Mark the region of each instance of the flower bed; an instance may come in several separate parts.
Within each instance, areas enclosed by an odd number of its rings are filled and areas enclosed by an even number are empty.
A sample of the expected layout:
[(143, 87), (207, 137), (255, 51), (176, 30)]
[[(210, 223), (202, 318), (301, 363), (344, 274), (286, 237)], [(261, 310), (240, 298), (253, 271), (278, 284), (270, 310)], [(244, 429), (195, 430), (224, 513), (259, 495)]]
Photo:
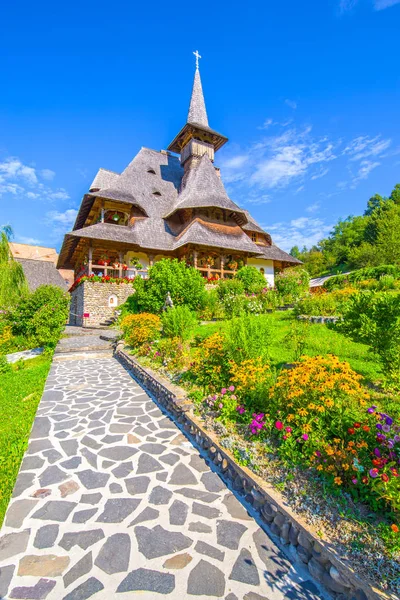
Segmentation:
[(128, 283), (133, 283), (135, 280), (135, 278), (124, 277), (120, 278), (121, 277), (102, 276), (93, 274), (91, 275), (84, 275), (76, 279), (72, 285), (69, 290), (70, 293), (74, 290), (81, 284), (86, 281), (105, 283), (115, 283), (119, 284)]
[[(293, 485), (289, 495), (283, 498), (272, 486), (267, 483), (262, 461), (252, 461), (257, 458), (255, 448), (260, 441), (230, 449), (235, 444), (223, 424), (210, 416), (215, 409), (221, 411), (230, 404), (234, 405), (237, 400), (234, 387), (224, 388), (217, 394), (206, 401), (207, 409), (201, 421), (192, 414), (193, 407), (188, 401), (183, 390), (171, 385), (164, 379), (150, 370), (143, 368), (118, 345), (117, 356), (133, 373), (136, 378), (171, 412), (182, 426), (207, 453), (219, 470), (223, 478), (230, 483), (258, 513), (271, 532), (280, 538), (290, 556), (304, 563), (313, 577), (327, 588), (334, 597), (360, 600), (385, 598), (389, 597), (358, 577), (340, 558), (345, 555), (342, 548), (329, 539), (327, 545), (320, 539), (326, 536), (318, 529), (320, 524), (316, 518), (310, 527), (310, 514), (318, 514), (318, 509), (309, 514), (304, 508), (310, 486), (306, 479), (296, 478), (297, 471), (293, 472)], [(366, 555), (365, 569), (358, 569), (367, 579), (375, 565), (371, 563), (371, 556)], [(263, 427), (258, 427), (265, 418), (255, 414), (251, 424), (255, 433), (261, 431)], [(298, 499), (303, 499), (303, 511), (295, 504)], [(362, 558), (369, 549), (368, 546), (363, 546)], [(283, 424), (274, 427), (279, 431), (284, 430)], [(249, 470), (254, 468), (254, 462), (257, 466), (257, 474)], [(375, 562), (379, 562), (380, 556), (376, 553), (374, 557)], [(338, 529), (338, 523), (332, 525), (333, 531)], [(212, 412), (207, 417), (207, 410)], [(267, 463), (274, 465), (274, 460)], [(315, 495), (311, 500), (316, 502)], [(275, 470), (279, 472), (279, 465)]]

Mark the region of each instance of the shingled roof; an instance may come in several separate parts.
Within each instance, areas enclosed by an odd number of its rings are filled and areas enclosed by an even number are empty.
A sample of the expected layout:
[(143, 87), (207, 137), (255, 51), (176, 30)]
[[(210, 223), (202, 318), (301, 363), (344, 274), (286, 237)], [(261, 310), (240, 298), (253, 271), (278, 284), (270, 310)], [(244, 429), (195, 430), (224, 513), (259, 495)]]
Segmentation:
[(246, 223), (247, 218), (243, 210), (229, 198), (222, 182), (208, 156), (205, 153), (201, 158), (197, 167), (190, 170), (185, 186), (173, 207), (165, 216), (166, 218), (178, 210), (186, 208), (205, 207), (217, 207), (241, 214)]
[(21, 264), (30, 290), (33, 291), (41, 285), (53, 285), (58, 287), (65, 291), (68, 289), (68, 285), (57, 270), (53, 262), (41, 260), (23, 259), (19, 259), (15, 259)]
[(196, 124), (208, 127), (208, 119), (207, 115), (199, 70), (200, 69), (196, 68), (193, 86), (191, 99), (189, 108), (187, 120), (188, 123)]

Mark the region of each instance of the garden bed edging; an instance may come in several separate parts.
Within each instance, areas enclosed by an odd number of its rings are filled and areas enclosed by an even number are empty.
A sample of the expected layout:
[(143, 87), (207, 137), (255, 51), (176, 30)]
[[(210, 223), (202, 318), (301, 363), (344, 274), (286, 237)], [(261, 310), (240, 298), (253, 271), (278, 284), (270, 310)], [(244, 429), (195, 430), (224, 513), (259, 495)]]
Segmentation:
[(115, 356), (177, 421), (184, 429), (208, 455), (224, 479), (230, 482), (234, 490), (243, 497), (259, 514), (267, 531), (278, 538), (290, 556), (307, 568), (312, 578), (318, 582), (337, 600), (397, 600), (393, 594), (387, 594), (364, 581), (330, 548), (328, 543), (322, 541), (302, 517), (295, 514), (275, 488), (263, 480), (246, 467), (238, 464), (230, 451), (222, 447), (215, 435), (205, 430), (203, 424), (193, 413), (194, 404), (187, 398), (186, 390), (173, 384), (150, 368), (145, 368), (136, 361), (134, 357), (124, 352), (124, 342), (119, 341), (116, 345)]

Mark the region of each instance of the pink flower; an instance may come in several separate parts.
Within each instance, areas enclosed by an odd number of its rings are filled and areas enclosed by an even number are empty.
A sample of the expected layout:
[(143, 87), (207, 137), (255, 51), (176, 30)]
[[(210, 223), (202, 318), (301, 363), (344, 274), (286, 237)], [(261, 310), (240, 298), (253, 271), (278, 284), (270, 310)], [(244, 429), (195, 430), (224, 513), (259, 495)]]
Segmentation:
[(308, 434), (303, 434), (302, 437), (303, 440), (306, 441), (310, 438), (309, 437)]
[(230, 387), (228, 388), (230, 392), (234, 392), (235, 390), (235, 386), (231, 385), (232, 386), (228, 386)]
[(227, 390), (226, 388), (222, 388), (221, 391), (221, 395), (225, 395), (227, 391)]
[(352, 481), (352, 482), (355, 486), (358, 482), (357, 478), (353, 478)]
[(219, 403), (219, 408), (222, 409), (223, 408), (223, 404), (221, 403)]
[(286, 440), (288, 436), (287, 435), (283, 435), (283, 440)]
[(275, 426), (278, 430), (282, 430), (283, 428), (283, 423), (280, 421), (276, 421)]
[(287, 433), (291, 433), (292, 432), (292, 428), (290, 427), (286, 427), (285, 430)]

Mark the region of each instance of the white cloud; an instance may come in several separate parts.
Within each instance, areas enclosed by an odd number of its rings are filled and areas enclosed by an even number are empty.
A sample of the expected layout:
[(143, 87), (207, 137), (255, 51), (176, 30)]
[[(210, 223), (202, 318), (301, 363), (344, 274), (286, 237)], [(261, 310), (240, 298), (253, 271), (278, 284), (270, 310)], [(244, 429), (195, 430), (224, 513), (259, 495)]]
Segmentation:
[(55, 172), (49, 169), (42, 169), (40, 172), (41, 177), (46, 180), (49, 181), (53, 180), (55, 176)]
[(273, 119), (269, 118), (268, 118), (264, 121), (263, 125), (258, 127), (258, 129), (267, 129), (272, 125), (274, 124)]
[(368, 157), (373, 157), (381, 155), (384, 151), (388, 149), (391, 144), (391, 139), (382, 139), (380, 135), (379, 135), (372, 138), (368, 136), (359, 136), (350, 142), (343, 151), (343, 153), (349, 156), (352, 161), (364, 159)]
[(367, 160), (361, 161), (359, 169), (356, 175), (353, 179), (350, 187), (353, 189), (357, 186), (360, 181), (367, 179), (371, 171), (380, 166), (381, 162), (375, 162)]
[(39, 245), (41, 244), (41, 240), (34, 238), (17, 235), (16, 238), (16, 242), (19, 243), (31, 245)]
[(358, 0), (340, 0), (339, 9), (340, 7), (340, 12), (346, 12), (352, 10), (355, 6), (357, 4)]
[(317, 202), (311, 205), (306, 208), (306, 212), (310, 213), (314, 213), (318, 211), (320, 207), (320, 204)]
[(375, 10), (379, 11), (393, 6), (399, 3), (400, 3), (400, 0), (375, 0)]
[(260, 193), (261, 194), (255, 193), (250, 193), (249, 195), (244, 202), (245, 204), (248, 203), (255, 205), (259, 205), (271, 203), (272, 199), (269, 195)]
[(242, 167), (247, 161), (248, 161), (249, 157), (245, 155), (237, 155), (225, 160), (222, 166), (225, 168), (231, 168), (233, 169)]
[(51, 224), (58, 224), (68, 226), (73, 225), (75, 221), (78, 211), (75, 209), (67, 209), (66, 211), (62, 212), (55, 211), (51, 211), (46, 213), (46, 223)]
[(38, 176), (47, 181), (51, 181), (55, 175), (54, 171), (47, 169), (43, 169), (37, 172), (35, 168), (25, 164), (17, 157), (8, 157), (0, 163), (0, 196), (7, 194), (24, 197), (30, 200), (34, 200), (39, 199), (47, 201), (61, 201), (69, 199), (67, 191), (63, 188), (52, 189), (49, 185), (39, 182)]
[(301, 248), (305, 246), (309, 248), (316, 244), (325, 237), (332, 230), (332, 225), (326, 224), (323, 220), (309, 217), (300, 217), (289, 222), (280, 222), (269, 226), (264, 224), (266, 230), (270, 232), (275, 243), (284, 250), (289, 251), (293, 246), (297, 246)]
[(318, 172), (311, 176), (311, 180), (315, 180), (323, 177), (329, 172), (329, 168), (321, 168)]
[(294, 110), (297, 109), (297, 102), (286, 98), (285, 103), (287, 105)]

